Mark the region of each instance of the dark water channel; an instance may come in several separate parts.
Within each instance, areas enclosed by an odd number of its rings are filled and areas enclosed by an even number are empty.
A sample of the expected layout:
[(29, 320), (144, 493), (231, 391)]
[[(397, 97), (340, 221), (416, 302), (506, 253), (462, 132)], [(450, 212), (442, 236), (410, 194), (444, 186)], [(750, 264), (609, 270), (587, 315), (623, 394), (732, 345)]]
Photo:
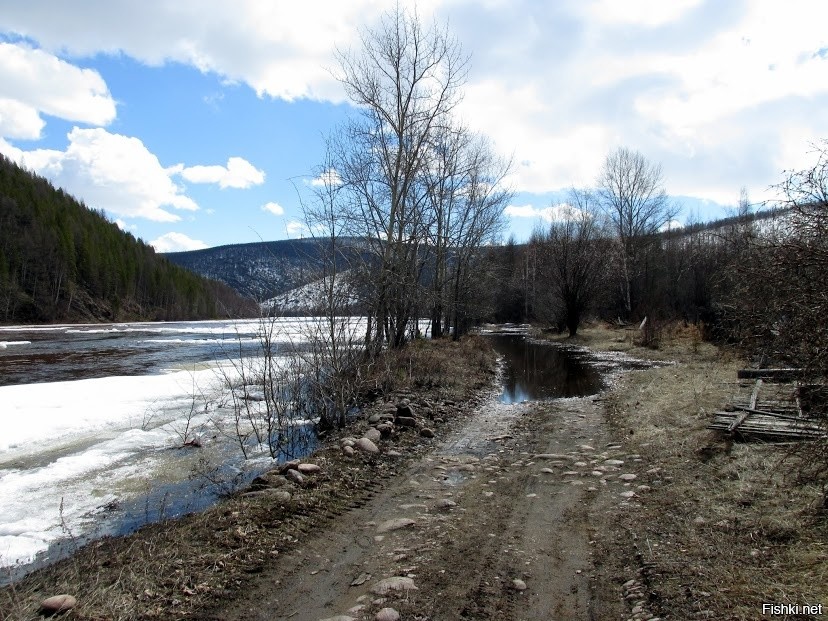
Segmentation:
[(601, 372), (576, 352), (545, 343), (533, 341), (520, 334), (494, 334), (489, 337), (496, 352), (504, 357), (505, 366), (504, 370), (503, 389), (500, 399), (502, 403), (516, 403), (527, 401), (586, 396), (598, 393), (604, 387)]

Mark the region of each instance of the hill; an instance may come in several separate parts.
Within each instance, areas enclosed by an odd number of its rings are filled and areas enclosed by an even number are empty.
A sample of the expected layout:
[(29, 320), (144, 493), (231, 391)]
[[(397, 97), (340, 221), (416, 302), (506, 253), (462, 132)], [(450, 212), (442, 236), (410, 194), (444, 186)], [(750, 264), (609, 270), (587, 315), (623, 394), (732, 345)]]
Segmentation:
[[(229, 245), (193, 251), (170, 253), (163, 255), (174, 263), (201, 275), (221, 282), (233, 288), (241, 294), (262, 301), (279, 296), (291, 290), (299, 288), (317, 279), (327, 251), (324, 241), (315, 239), (294, 239)], [(338, 241), (341, 245), (338, 251), (338, 268), (343, 271), (349, 267), (349, 257), (358, 251), (359, 245), (356, 241), (343, 238)]]
[(46, 180), (20, 167), (0, 154), (0, 322), (31, 323), (68, 321), (181, 320), (250, 315), (257, 312), (256, 306), (222, 283), (208, 280), (168, 261), (141, 240), (121, 230), (100, 211), (92, 210)]

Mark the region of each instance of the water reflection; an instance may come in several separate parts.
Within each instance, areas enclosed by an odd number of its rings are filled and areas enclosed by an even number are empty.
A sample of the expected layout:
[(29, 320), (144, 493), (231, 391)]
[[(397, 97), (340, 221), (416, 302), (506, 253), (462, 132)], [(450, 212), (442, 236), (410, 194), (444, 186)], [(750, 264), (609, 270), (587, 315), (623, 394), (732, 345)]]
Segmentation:
[(598, 393), (602, 387), (602, 380), (599, 372), (572, 352), (561, 349), (553, 345), (531, 342), (521, 335), (511, 335), (499, 334), (489, 336), (495, 350), (505, 358), (503, 390), (500, 400), (504, 403), (514, 403), (523, 401), (585, 396)]

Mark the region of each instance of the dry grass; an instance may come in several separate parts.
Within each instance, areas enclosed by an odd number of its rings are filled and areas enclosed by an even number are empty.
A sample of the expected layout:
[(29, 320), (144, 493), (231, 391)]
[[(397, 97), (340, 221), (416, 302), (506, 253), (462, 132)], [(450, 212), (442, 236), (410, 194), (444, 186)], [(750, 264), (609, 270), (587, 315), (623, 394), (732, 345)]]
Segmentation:
[(659, 351), (636, 347), (635, 332), (598, 326), (584, 331), (578, 341), (595, 349), (618, 350), (642, 357), (658, 357), (676, 361), (674, 365), (625, 374), (607, 396), (606, 411), (616, 433), (629, 453), (641, 454), (647, 466), (638, 479), (651, 490), (640, 492), (638, 501), (611, 518), (614, 528), (600, 536), (604, 560), (619, 563), (619, 577), (640, 569), (649, 582), (651, 609), (670, 619), (758, 619), (764, 603), (828, 604), (828, 527), (813, 507), (823, 498), (818, 487), (798, 484), (790, 463), (790, 446), (755, 443), (734, 443), (705, 428), (713, 412), (731, 400), (738, 389), (735, 371), (744, 364), (735, 353), (701, 341), (701, 331), (692, 326), (675, 325), (662, 329)]
[[(222, 502), (204, 512), (145, 527), (131, 536), (104, 539), (85, 546), (72, 557), (36, 572), (10, 586), (0, 589), (0, 620), (34, 620), (41, 600), (53, 594), (68, 593), (77, 596), (79, 606), (63, 618), (90, 620), (180, 619), (205, 618), (216, 602), (243, 596), (250, 577), (297, 544), (308, 534), (323, 528), (351, 508), (364, 501), (384, 480), (400, 471), (406, 463), (428, 447), (415, 430), (401, 428), (389, 445), (404, 454), (400, 457), (358, 455), (351, 459), (344, 457), (333, 439), (310, 459), (323, 466), (323, 473), (309, 477), (305, 487), (293, 490), (293, 500), (283, 505), (264, 497), (235, 497)], [(391, 377), (394, 392), (383, 396), (391, 400), (405, 393), (424, 412), (428, 406), (441, 415), (429, 424), (437, 427), (459, 421), (492, 382), (495, 356), (484, 340), (472, 338), (459, 342), (419, 342), (399, 351), (389, 352), (375, 371)], [(344, 434), (361, 434), (366, 426), (363, 418)]]

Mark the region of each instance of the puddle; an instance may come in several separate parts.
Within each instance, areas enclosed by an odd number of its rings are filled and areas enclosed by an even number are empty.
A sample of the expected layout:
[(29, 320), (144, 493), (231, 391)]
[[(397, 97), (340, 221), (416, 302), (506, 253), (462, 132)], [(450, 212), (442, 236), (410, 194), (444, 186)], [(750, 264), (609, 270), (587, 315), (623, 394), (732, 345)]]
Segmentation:
[(496, 352), (504, 357), (503, 387), (500, 401), (507, 404), (528, 401), (587, 396), (596, 394), (604, 388), (602, 374), (582, 352), (531, 340), (520, 334), (492, 334), (487, 336)]

